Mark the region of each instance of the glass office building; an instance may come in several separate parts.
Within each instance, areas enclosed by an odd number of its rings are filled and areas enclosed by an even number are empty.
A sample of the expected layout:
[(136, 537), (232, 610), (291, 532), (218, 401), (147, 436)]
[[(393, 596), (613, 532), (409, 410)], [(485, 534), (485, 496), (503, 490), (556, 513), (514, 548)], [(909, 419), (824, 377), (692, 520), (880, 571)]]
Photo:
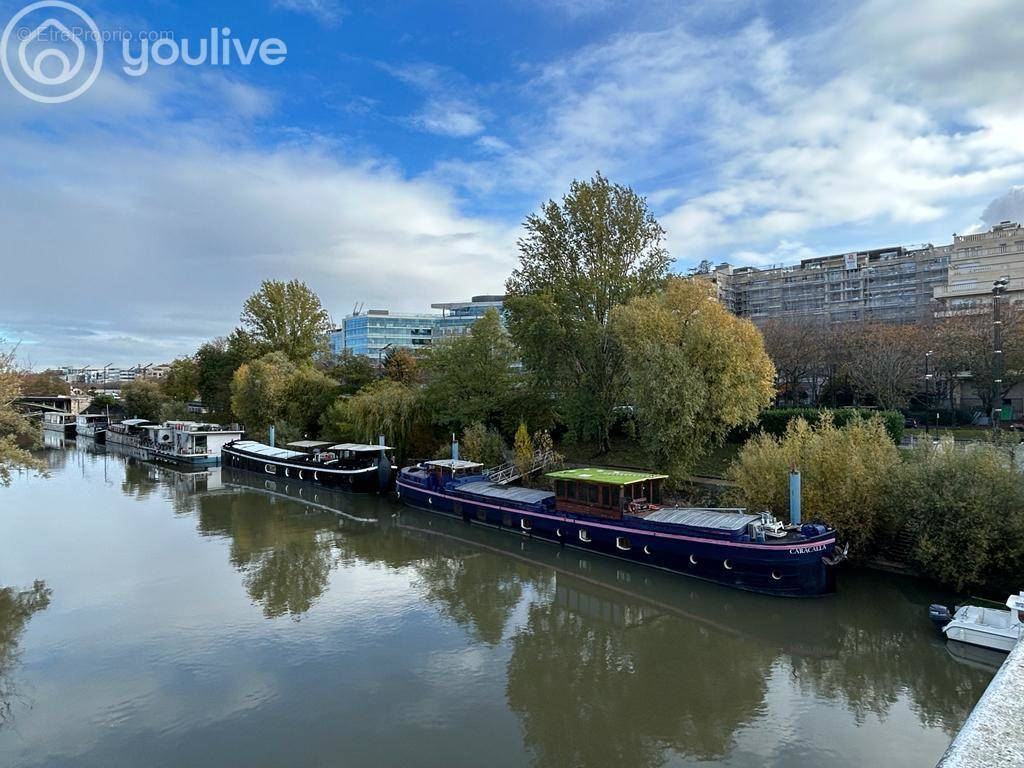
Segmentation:
[(377, 359), (391, 348), (405, 348), (415, 352), (431, 344), (433, 340), (466, 333), (474, 322), (482, 317), (490, 308), (502, 313), (504, 296), (486, 295), (473, 297), (469, 302), (433, 303), (432, 308), (441, 310), (441, 314), (413, 314), (393, 313), (388, 310), (370, 310), (348, 316), (343, 320), (342, 325), (331, 333), (331, 350), (336, 355), (340, 355), (346, 348), (355, 354)]

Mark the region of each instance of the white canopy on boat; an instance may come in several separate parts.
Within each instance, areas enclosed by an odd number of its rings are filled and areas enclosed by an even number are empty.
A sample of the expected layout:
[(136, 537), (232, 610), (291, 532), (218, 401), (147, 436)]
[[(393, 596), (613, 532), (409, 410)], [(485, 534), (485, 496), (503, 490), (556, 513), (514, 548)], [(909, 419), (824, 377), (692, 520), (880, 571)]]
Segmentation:
[(329, 450), (336, 451), (340, 451), (344, 450), (356, 452), (364, 452), (371, 451), (376, 452), (384, 450), (392, 450), (391, 446), (381, 445), (346, 443), (331, 445)]

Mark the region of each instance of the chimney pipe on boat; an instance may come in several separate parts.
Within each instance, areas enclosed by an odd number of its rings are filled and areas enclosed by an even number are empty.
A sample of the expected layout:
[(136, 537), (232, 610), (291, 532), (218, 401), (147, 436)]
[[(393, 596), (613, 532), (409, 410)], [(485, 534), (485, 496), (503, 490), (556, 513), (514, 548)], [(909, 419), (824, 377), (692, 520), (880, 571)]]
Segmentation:
[(269, 425), (269, 433), (268, 437), (270, 446), (273, 447), (276, 445), (275, 438), (276, 440), (276, 430), (274, 425)]
[(799, 526), (801, 523), (801, 475), (798, 470), (794, 469), (790, 471), (789, 478), (790, 482), (789, 486), (790, 490), (790, 521), (792, 525)]
[(452, 436), (452, 461), (459, 461), (459, 446), (458, 442), (455, 438), (454, 433)]

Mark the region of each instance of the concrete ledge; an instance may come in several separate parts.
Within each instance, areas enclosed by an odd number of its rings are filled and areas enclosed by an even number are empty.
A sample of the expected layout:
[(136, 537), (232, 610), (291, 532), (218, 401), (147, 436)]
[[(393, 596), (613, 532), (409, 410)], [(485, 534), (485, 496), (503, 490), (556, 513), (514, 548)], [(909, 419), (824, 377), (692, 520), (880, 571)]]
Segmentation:
[(1001, 667), (939, 763), (937, 768), (1024, 768), (1024, 666), (1024, 641), (1018, 643)]

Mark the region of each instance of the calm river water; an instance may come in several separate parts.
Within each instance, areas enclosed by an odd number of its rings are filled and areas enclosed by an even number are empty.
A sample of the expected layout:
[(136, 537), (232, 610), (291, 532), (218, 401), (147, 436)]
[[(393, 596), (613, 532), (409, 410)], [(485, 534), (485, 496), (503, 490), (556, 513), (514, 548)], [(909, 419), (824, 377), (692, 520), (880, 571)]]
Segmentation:
[(75, 442), (46, 452), (54, 470), (50, 479), (19, 478), (0, 494), (0, 766), (246, 766), (555, 766), (933, 766), (993, 674), (992, 660), (954, 658), (927, 622), (926, 605), (944, 596), (913, 580), (847, 570), (840, 574), (840, 594), (820, 600), (790, 601), (733, 591), (398, 507), (388, 499), (340, 496), (227, 470), (187, 476)]

